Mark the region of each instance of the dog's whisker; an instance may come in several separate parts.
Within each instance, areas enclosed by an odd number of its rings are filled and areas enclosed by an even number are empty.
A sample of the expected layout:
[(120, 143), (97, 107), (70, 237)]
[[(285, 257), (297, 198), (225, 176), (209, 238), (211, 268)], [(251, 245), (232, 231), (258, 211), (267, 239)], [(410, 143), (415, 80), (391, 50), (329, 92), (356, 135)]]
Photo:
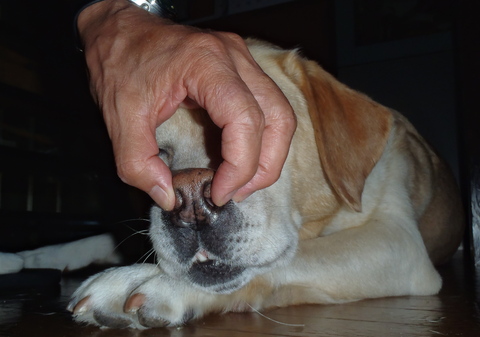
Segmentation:
[(118, 221), (118, 223), (130, 222), (135, 221), (143, 221), (150, 222), (150, 219), (148, 218), (134, 218), (130, 219), (126, 219)]
[(121, 241), (114, 247), (114, 251), (115, 251), (124, 243), (129, 239), (136, 235), (148, 235), (148, 230), (139, 230), (141, 231), (137, 231), (131, 234), (127, 237), (125, 238)]
[(245, 304), (254, 312), (264, 318), (278, 324), (286, 326), (297, 327), (303, 327), (306, 325), (304, 324), (297, 324), (285, 323), (271, 318), (263, 314), (248, 303)]
[(158, 256), (156, 253), (155, 258), (157, 260), (156, 265), (157, 268), (160, 268), (160, 259), (159, 261)]
[[(117, 224), (123, 224), (131, 222), (141, 221), (150, 223), (150, 219), (148, 218), (137, 218), (133, 219), (127, 219), (118, 221)], [(134, 229), (128, 226), (127, 227), (133, 230)]]
[(136, 263), (140, 263), (140, 262), (143, 258), (143, 262), (142, 260), (141, 264), (145, 264), (148, 259), (154, 254), (155, 254), (155, 250), (152, 248), (150, 249), (138, 259)]
[(140, 230), (134, 233), (134, 235), (138, 234), (143, 235), (148, 235), (149, 231), (150, 230), (146, 229), (144, 230)]

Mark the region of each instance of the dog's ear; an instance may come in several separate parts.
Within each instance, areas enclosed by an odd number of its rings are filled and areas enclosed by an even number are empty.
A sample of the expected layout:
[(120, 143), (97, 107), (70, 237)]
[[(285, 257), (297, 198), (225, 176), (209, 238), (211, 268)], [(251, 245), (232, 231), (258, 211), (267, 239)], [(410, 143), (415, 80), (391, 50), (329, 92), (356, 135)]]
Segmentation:
[(361, 197), (366, 179), (382, 154), (388, 139), (392, 123), (392, 115), (388, 109), (376, 103), (367, 97), (343, 85), (325, 71), (315, 62), (303, 59), (294, 52), (290, 52), (282, 61), (282, 67), (286, 73), (302, 91), (306, 99), (315, 134), (316, 142), (321, 162), (326, 175), (332, 187), (341, 199), (354, 210), (361, 211)]

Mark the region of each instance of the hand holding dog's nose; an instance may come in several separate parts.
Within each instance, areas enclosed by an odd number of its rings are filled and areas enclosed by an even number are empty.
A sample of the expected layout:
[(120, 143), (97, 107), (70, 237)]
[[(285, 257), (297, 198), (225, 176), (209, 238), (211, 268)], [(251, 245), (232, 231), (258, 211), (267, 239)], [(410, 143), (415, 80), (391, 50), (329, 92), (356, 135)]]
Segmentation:
[(161, 19), (125, 2), (106, 0), (86, 8), (79, 17), (78, 28), (85, 45), (84, 50), (89, 71), (92, 94), (101, 108), (113, 146), (119, 176), (127, 183), (146, 191), (163, 209), (170, 210), (174, 207), (175, 199), (170, 171), (158, 156), (158, 149), (155, 138), (155, 128), (172, 116), (180, 105), (197, 105), (207, 110), (214, 123), (222, 129), (222, 153), (223, 161), (217, 171), (212, 184), (212, 200), (217, 205), (223, 205), (229, 200), (241, 201), (255, 191), (270, 185), (278, 179), (287, 154), (296, 125), (295, 117), (289, 103), (275, 83), (261, 70), (251, 56), (242, 39), (233, 34), (200, 31), (194, 28), (173, 24), (167, 20)]

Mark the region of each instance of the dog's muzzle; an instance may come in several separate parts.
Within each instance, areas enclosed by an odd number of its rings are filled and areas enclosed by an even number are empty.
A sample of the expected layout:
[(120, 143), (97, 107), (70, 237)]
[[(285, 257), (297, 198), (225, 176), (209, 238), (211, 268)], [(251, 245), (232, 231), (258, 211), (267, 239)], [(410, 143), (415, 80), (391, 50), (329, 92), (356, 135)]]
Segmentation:
[(211, 199), (211, 187), (214, 171), (209, 169), (186, 169), (173, 173), (173, 184), (176, 197), (175, 208), (171, 212), (162, 211), (162, 220), (165, 225), (165, 229), (170, 235), (177, 258), (182, 266), (187, 268), (187, 278), (193, 283), (207, 290), (215, 292), (227, 292), (239, 287), (239, 277), (246, 268), (236, 264), (232, 249), (232, 241), (228, 237), (242, 226), (242, 218), (232, 201), (221, 207), (216, 206)]

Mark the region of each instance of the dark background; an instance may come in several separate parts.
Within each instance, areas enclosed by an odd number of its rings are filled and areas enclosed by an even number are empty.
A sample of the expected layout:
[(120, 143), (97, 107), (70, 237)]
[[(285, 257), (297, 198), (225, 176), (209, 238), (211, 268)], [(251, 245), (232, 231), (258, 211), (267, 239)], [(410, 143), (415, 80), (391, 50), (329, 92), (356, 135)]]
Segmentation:
[[(127, 231), (146, 228), (148, 223), (137, 219), (147, 218), (150, 201), (143, 193), (121, 183), (116, 174), (110, 143), (100, 114), (89, 96), (86, 73), (81, 54), (75, 51), (72, 30), (71, 4), (66, 0), (53, 0), (46, 2), (28, 0), (24, 1), (1, 1), (0, 6), (0, 251), (17, 251), (77, 238), (114, 227), (125, 227)], [(449, 162), (464, 192), (466, 209), (471, 213), (477, 203), (471, 196), (479, 185), (473, 178), (478, 170), (477, 128), (479, 124), (475, 98), (478, 92), (478, 38), (471, 1), (435, 0), (402, 1), (398, 0), (335, 1), (331, 0), (281, 0), (275, 1), (175, 0), (180, 22), (265, 39), (286, 48), (299, 48), (305, 56), (315, 60), (342, 81), (406, 115)]]

